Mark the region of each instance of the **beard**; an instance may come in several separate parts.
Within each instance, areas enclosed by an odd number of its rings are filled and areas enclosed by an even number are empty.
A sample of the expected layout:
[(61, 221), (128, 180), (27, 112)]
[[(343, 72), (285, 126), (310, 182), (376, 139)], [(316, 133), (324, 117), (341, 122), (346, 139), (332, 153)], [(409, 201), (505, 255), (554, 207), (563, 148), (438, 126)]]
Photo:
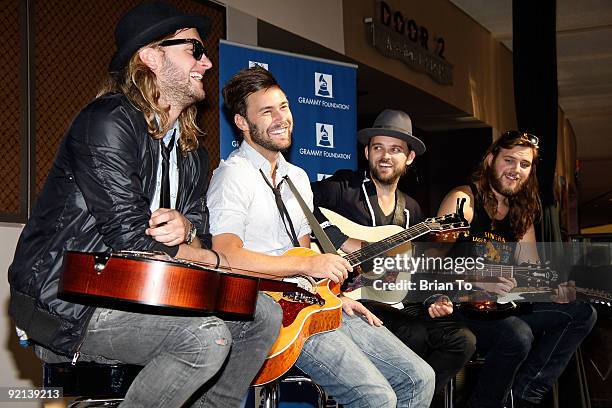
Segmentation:
[[(292, 125), (291, 121), (286, 121), (276, 124), (270, 126), (264, 130), (260, 129), (258, 126), (247, 119), (250, 135), (253, 142), (270, 151), (275, 152), (282, 152), (288, 150), (291, 145), (292, 139)], [(288, 141), (285, 142), (275, 141), (268, 135), (268, 132), (276, 130), (283, 127), (288, 127)]]
[(486, 175), (489, 179), (490, 184), (494, 190), (508, 198), (514, 197), (523, 191), (526, 185), (526, 179), (521, 179), (515, 187), (507, 187), (503, 185), (502, 178), (504, 177), (504, 173), (498, 174), (493, 168), (489, 167)]
[(177, 106), (186, 107), (203, 100), (205, 97), (205, 92), (194, 84), (188, 74), (186, 80), (181, 80), (185, 74), (168, 58), (165, 55), (162, 64), (158, 78), (158, 85), (160, 93), (166, 102), (173, 106)]
[(402, 176), (406, 174), (407, 170), (407, 165), (399, 168), (393, 164), (393, 170), (390, 174), (384, 175), (381, 174), (377, 166), (377, 163), (369, 163), (369, 168), (371, 177), (379, 182), (384, 185), (392, 185), (398, 181)]

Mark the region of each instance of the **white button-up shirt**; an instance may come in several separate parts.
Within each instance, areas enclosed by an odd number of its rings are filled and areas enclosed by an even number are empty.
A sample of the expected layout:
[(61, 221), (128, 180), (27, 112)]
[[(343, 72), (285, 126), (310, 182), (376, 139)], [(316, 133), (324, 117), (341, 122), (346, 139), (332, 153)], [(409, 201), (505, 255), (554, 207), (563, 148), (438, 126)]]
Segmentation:
[[(279, 255), (293, 247), (291, 238), (281, 218), (273, 192), (261, 175), (260, 168), (268, 178), (271, 173), (271, 163), (245, 141), (214, 171), (207, 195), (207, 204), (210, 214), (210, 231), (212, 235), (227, 233), (234, 234), (242, 240), (244, 248), (269, 255)], [(282, 200), (286, 207), (298, 238), (310, 233), (310, 227), (302, 210), (285, 181), (281, 183), (282, 177), (288, 174), (304, 200), (312, 211), (313, 196), (308, 177), (304, 170), (287, 162), (281, 154), (279, 154), (275, 179), (280, 186)]]

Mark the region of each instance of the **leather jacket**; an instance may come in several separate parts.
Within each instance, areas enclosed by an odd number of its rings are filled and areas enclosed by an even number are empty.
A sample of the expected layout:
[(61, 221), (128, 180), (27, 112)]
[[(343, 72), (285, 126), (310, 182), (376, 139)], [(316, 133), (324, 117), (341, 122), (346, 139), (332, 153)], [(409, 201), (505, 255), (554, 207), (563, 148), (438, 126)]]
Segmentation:
[[(124, 95), (115, 93), (102, 96), (94, 100), (78, 114), (63, 137), (53, 164), (32, 214), (24, 228), (18, 242), (13, 262), (9, 268), (9, 280), (11, 291), (9, 311), (17, 327), (25, 330), (30, 339), (60, 354), (70, 355), (78, 351), (94, 308), (57, 299), (58, 286), (64, 254), (68, 250), (91, 251), (124, 250), (156, 250), (175, 255), (179, 246), (167, 247), (144, 234), (151, 214), (150, 202), (155, 192), (160, 143), (149, 135), (143, 114), (132, 105)], [(207, 186), (208, 158), (206, 151), (200, 147), (186, 155), (178, 154), (179, 182), (176, 209), (193, 223), (204, 243), (206, 225), (205, 194)]]

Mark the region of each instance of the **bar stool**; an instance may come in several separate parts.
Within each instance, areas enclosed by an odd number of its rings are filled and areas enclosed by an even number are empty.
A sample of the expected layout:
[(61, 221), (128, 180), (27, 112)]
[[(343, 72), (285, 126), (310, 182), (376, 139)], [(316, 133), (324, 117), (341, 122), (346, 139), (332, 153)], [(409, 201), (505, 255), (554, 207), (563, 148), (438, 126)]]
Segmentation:
[(43, 363), (43, 387), (63, 387), (64, 397), (78, 397), (69, 404), (67, 408), (106, 407), (115, 407), (122, 401), (129, 387), (142, 368), (142, 366), (123, 364), (103, 364), (88, 362), (80, 362), (75, 365), (68, 363)]
[[(444, 390), (444, 408), (454, 408), (454, 395), (456, 387), (456, 375), (449, 381)], [(485, 361), (484, 357), (477, 352), (476, 351), (470, 359), (465, 365), (464, 369), (469, 366), (482, 366)], [(507, 404), (505, 408), (514, 408), (514, 401), (513, 390), (511, 389), (508, 397)]]
[(317, 395), (317, 408), (324, 408), (326, 401), (326, 394), (322, 387), (317, 384), (309, 377), (300, 370), (294, 367), (282, 378), (264, 385), (262, 398), (263, 404), (262, 408), (276, 408), (279, 406), (280, 398), (280, 387), (281, 383), (296, 383), (300, 385), (303, 383), (308, 384), (313, 387)]

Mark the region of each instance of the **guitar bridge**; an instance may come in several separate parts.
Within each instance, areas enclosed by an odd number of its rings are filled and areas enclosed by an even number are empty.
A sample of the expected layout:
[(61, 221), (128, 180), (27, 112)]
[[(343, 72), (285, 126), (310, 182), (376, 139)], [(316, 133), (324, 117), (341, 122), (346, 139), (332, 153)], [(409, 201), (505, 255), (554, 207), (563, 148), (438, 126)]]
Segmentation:
[(321, 296), (317, 294), (309, 294), (301, 292), (283, 292), (283, 296), (293, 301), (303, 303), (307, 303), (311, 305), (316, 305), (322, 306), (325, 304), (325, 300)]

